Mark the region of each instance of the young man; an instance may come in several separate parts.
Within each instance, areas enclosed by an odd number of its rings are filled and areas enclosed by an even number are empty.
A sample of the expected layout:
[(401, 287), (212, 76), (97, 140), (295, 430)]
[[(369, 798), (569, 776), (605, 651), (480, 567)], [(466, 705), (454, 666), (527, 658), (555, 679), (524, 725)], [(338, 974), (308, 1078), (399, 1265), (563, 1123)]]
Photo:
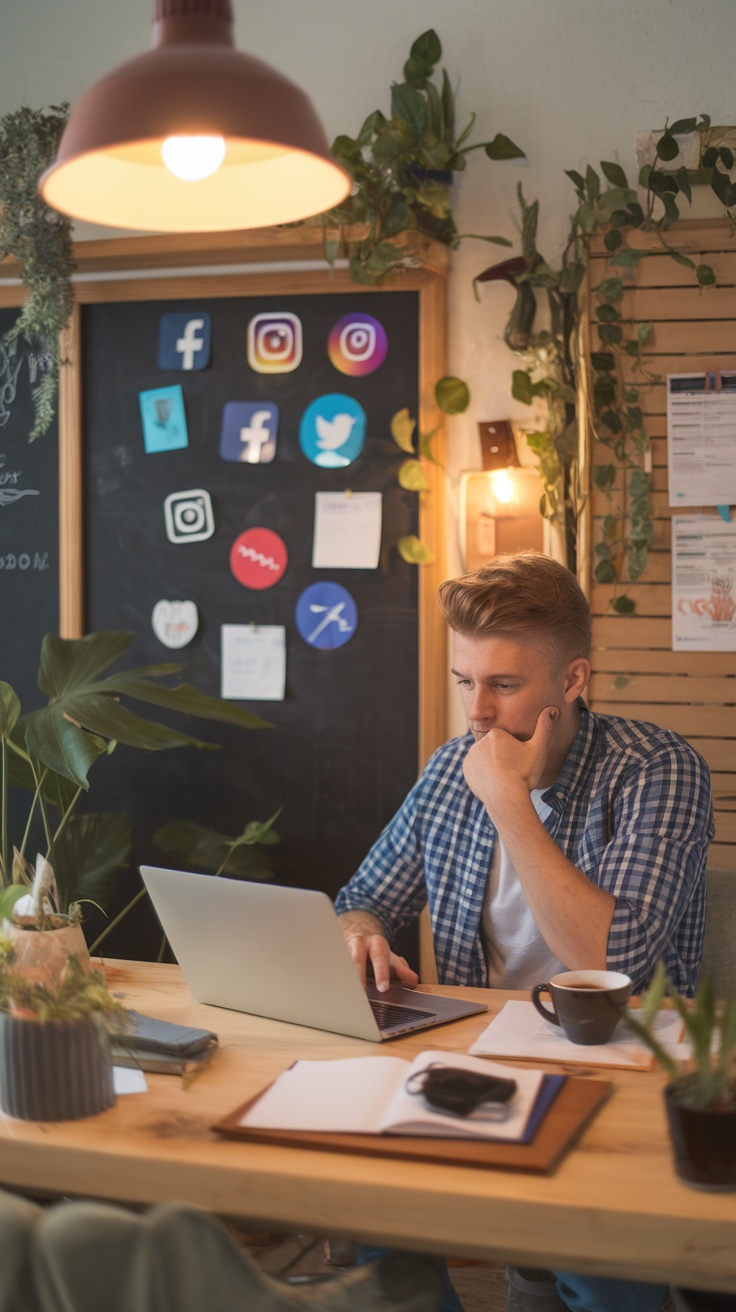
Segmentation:
[[(387, 988), (390, 975), (414, 985), (417, 975), (390, 949), (391, 935), (429, 904), (440, 983), (525, 989), (563, 969), (605, 968), (630, 974), (637, 992), (646, 985), (658, 960), (663, 958), (672, 984), (683, 994), (693, 994), (701, 959), (704, 927), (706, 857), (713, 830), (709, 772), (699, 755), (679, 736), (651, 724), (589, 713), (582, 699), (590, 674), (591, 611), (573, 575), (557, 562), (535, 552), (505, 557), (440, 587), (439, 602), (454, 638), (453, 666), (468, 720), (468, 734), (441, 746), (336, 903), (346, 940), (361, 977), (370, 961), (379, 988)], [(585, 1291), (559, 1306), (653, 1312), (665, 1301), (666, 1289), (636, 1284), (630, 1287), (633, 1301), (626, 1302), (626, 1282), (593, 1281), (564, 1274), (567, 1293), (582, 1282)], [(611, 1301), (593, 1301), (592, 1286), (613, 1290)]]

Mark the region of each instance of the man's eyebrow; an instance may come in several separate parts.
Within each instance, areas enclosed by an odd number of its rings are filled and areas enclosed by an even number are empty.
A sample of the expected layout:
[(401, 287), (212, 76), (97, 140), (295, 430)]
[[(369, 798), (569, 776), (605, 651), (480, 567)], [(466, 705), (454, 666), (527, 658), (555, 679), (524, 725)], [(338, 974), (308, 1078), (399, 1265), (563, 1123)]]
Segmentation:
[[(519, 681), (524, 677), (518, 671), (512, 673), (494, 672), (490, 674), (483, 676), (483, 681), (507, 680), (512, 681)], [(451, 674), (461, 678), (465, 678), (470, 677), (453, 667), (451, 670)]]

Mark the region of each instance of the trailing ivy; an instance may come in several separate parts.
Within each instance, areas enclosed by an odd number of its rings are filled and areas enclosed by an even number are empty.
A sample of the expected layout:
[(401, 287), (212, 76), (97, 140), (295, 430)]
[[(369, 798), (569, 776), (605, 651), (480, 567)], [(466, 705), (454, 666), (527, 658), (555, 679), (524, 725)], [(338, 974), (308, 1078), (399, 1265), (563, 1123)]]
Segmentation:
[(9, 356), (25, 353), (29, 370), (35, 419), (28, 440), (33, 440), (48, 430), (56, 410), (59, 362), (59, 335), (69, 318), (73, 304), (72, 274), (74, 269), (70, 220), (45, 204), (38, 191), (38, 180), (55, 156), (68, 114), (68, 105), (62, 104), (46, 111), (24, 108), (0, 118), (0, 258), (12, 257), (18, 261), (28, 296), (13, 327), (5, 335), (2, 343)]
[[(639, 186), (645, 189), (644, 205), (618, 162), (600, 161), (599, 171), (588, 165), (585, 172), (567, 171), (578, 201), (558, 268), (549, 265), (536, 248), (537, 202), (528, 206), (519, 187), (522, 222), (522, 256), (485, 270), (475, 281), (479, 283), (505, 278), (517, 287), (517, 298), (505, 335), (508, 346), (525, 357), (523, 366), (513, 372), (512, 395), (528, 405), (541, 396), (547, 403), (547, 426), (526, 439), (539, 458), (543, 489), (541, 513), (563, 531), (568, 565), (575, 569), (577, 522), (583, 503), (577, 478), (578, 408), (582, 394), (588, 395), (589, 419), (594, 436), (610, 455), (593, 467), (593, 484), (611, 502), (595, 547), (594, 577), (598, 583), (615, 585), (611, 605), (620, 614), (632, 614), (636, 605), (624, 590), (643, 574), (653, 538), (649, 445), (639, 391), (641, 384), (656, 379), (646, 361), (655, 337), (651, 323), (635, 324), (622, 310), (622, 297), (639, 262), (661, 251), (691, 271), (701, 289), (715, 284), (714, 269), (683, 254), (669, 241), (669, 230), (679, 217), (682, 200), (691, 203), (693, 181), (708, 183), (726, 208), (727, 216), (736, 204), (736, 185), (728, 178), (735, 161), (729, 148), (711, 143), (710, 117), (703, 115), (668, 123), (656, 141), (654, 162), (640, 169)], [(595, 300), (595, 335), (587, 362), (583, 361), (578, 334), (585, 308), (580, 293), (591, 245), (602, 242), (607, 255), (603, 278), (592, 290)], [(694, 172), (666, 167), (679, 153), (678, 135), (700, 133), (700, 168)], [(643, 249), (628, 245), (628, 235), (635, 229), (656, 234), (660, 247)], [(550, 328), (532, 332), (539, 292), (547, 298)], [(588, 387), (581, 387), (586, 363)]]

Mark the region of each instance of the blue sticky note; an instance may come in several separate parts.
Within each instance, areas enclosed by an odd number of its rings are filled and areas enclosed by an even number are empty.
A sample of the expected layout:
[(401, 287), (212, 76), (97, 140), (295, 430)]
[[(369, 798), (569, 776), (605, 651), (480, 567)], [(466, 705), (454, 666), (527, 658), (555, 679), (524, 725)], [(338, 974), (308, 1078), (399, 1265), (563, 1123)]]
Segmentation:
[(161, 316), (159, 324), (159, 341), (158, 364), (161, 369), (187, 371), (204, 369), (209, 365), (211, 338), (211, 316), (205, 311), (192, 310), (181, 312), (167, 313)]
[(188, 435), (182, 388), (178, 385), (140, 392), (139, 399), (143, 427), (145, 451), (151, 453), (180, 449), (188, 447)]
[(220, 439), (220, 455), (223, 460), (250, 463), (269, 463), (275, 458), (279, 412), (277, 404), (270, 402), (246, 402), (230, 401), (224, 405)]
[(725, 523), (731, 523), (731, 514), (730, 505), (718, 505), (716, 508), (719, 515)]
[(353, 637), (358, 624), (358, 613), (356, 604), (351, 594), (341, 585), (330, 580), (309, 585), (301, 594), (296, 604), (295, 617), (298, 630), (305, 642), (320, 650), (334, 650), (344, 645)]

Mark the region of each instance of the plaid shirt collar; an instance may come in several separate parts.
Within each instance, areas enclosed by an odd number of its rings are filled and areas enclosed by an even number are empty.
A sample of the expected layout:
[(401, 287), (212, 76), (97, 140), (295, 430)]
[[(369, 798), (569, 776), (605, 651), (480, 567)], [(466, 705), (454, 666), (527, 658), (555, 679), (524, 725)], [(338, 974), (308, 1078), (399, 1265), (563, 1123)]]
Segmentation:
[(570, 796), (578, 793), (585, 780), (594, 769), (600, 752), (601, 740), (601, 728), (597, 717), (589, 711), (581, 698), (579, 703), (582, 714), (581, 724), (566, 759), (559, 777), (542, 796), (542, 800), (555, 812), (562, 813)]

